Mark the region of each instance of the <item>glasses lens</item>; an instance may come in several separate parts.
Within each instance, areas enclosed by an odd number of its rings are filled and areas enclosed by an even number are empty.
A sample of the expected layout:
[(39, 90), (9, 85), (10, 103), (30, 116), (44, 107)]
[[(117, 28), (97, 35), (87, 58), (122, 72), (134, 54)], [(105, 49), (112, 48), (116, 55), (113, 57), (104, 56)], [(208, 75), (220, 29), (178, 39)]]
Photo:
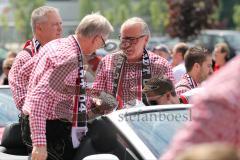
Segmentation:
[(119, 36), (121, 43), (125, 43), (136, 44), (140, 38), (144, 37), (146, 35), (140, 35), (142, 36), (134, 37), (121, 37)]

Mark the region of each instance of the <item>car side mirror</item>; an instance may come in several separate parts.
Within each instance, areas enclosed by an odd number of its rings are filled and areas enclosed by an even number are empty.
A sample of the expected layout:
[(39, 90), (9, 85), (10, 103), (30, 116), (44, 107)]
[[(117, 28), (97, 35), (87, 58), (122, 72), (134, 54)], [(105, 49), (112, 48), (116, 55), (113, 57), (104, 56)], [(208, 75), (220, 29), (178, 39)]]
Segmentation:
[(96, 155), (91, 155), (84, 158), (83, 160), (119, 160), (118, 157), (114, 156), (116, 155), (108, 154), (94, 154)]

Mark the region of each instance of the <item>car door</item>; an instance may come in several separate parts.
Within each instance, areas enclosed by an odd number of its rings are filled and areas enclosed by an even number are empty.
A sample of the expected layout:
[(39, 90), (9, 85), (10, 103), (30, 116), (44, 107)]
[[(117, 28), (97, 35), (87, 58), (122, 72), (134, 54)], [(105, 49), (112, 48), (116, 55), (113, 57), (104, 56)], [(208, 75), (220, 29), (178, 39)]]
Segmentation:
[(89, 122), (88, 126), (89, 130), (86, 136), (83, 138), (75, 156), (74, 160), (79, 160), (90, 155), (107, 153), (116, 155), (120, 160), (140, 160), (142, 159), (136, 151), (118, 130), (106, 117), (102, 116), (90, 122)]

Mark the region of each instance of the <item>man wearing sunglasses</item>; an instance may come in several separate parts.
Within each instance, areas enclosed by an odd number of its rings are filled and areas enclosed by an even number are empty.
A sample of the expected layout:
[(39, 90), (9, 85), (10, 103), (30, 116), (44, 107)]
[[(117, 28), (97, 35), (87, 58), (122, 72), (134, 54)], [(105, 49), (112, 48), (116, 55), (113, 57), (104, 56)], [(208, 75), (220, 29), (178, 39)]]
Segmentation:
[(138, 17), (134, 17), (127, 20), (122, 24), (120, 31), (120, 50), (112, 54), (110, 54), (104, 57), (99, 65), (97, 74), (93, 85), (93, 89), (100, 92), (104, 91), (116, 98), (118, 102), (118, 109), (124, 108), (130, 106), (134, 106), (138, 101), (142, 101), (142, 90), (144, 85), (151, 77), (165, 75), (172, 81), (174, 81), (172, 70), (170, 66), (167, 61), (163, 58), (153, 53), (146, 50), (145, 48), (147, 44), (150, 37), (150, 32), (148, 26), (144, 20)]
[(144, 87), (143, 92), (145, 94), (147, 101), (148, 105), (155, 105), (172, 104), (178, 104), (179, 102), (178, 98), (176, 95), (174, 84), (173, 85), (172, 81), (165, 76), (160, 76), (162, 77), (156, 77), (152, 78), (148, 81)]

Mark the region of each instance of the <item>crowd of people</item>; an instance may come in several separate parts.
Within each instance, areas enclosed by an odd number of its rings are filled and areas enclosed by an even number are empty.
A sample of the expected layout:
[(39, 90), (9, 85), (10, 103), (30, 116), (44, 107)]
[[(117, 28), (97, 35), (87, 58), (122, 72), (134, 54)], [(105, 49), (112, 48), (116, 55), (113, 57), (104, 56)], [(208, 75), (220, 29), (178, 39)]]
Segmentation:
[(16, 56), (17, 56), (17, 53), (11, 51), (10, 50), (7, 54), (6, 58), (3, 60), (2, 65), (2, 72), (0, 78), (0, 85), (7, 85), (9, 84), (8, 79), (9, 72), (12, 66)]
[[(17, 107), (21, 112), (21, 116), (22, 134), (24, 142), (28, 148), (33, 160), (60, 159), (71, 159), (80, 143), (81, 137), (85, 135), (87, 131), (87, 119), (91, 118), (117, 110), (136, 106), (139, 102), (143, 102), (147, 105), (158, 105), (167, 104), (190, 103), (189, 98), (184, 97), (184, 94), (196, 88), (211, 88), (210, 83), (205, 84), (205, 81), (215, 72), (219, 72), (228, 61), (229, 49), (225, 43), (220, 43), (216, 45), (213, 53), (202, 47), (195, 46), (191, 47), (182, 42), (175, 45), (172, 49), (161, 43), (151, 51), (145, 49), (150, 37), (150, 31), (146, 22), (141, 18), (137, 17), (129, 18), (121, 25), (120, 32), (120, 50), (101, 58), (95, 55), (97, 49), (104, 48), (110, 33), (114, 31), (112, 26), (106, 18), (98, 13), (93, 13), (85, 16), (80, 22), (74, 34), (62, 39), (62, 20), (58, 10), (54, 7), (42, 6), (33, 11), (31, 17), (31, 22), (33, 38), (27, 41), (22, 50), (17, 54), (11, 53), (3, 64), (3, 69), (4, 73), (1, 77), (1, 84), (9, 84)], [(174, 155), (182, 146), (173, 146), (173, 149), (166, 156)], [(199, 133), (197, 138), (193, 134), (189, 135), (189, 140), (197, 139), (201, 141), (203, 132)], [(205, 103), (197, 101), (203, 108), (206, 107), (207, 99)], [(197, 125), (194, 120), (188, 127)], [(188, 128), (189, 133), (195, 133), (194, 126), (191, 131)], [(209, 97), (214, 96), (209, 92)], [(214, 111), (212, 108), (209, 112)], [(217, 134), (213, 135), (217, 138)]]

